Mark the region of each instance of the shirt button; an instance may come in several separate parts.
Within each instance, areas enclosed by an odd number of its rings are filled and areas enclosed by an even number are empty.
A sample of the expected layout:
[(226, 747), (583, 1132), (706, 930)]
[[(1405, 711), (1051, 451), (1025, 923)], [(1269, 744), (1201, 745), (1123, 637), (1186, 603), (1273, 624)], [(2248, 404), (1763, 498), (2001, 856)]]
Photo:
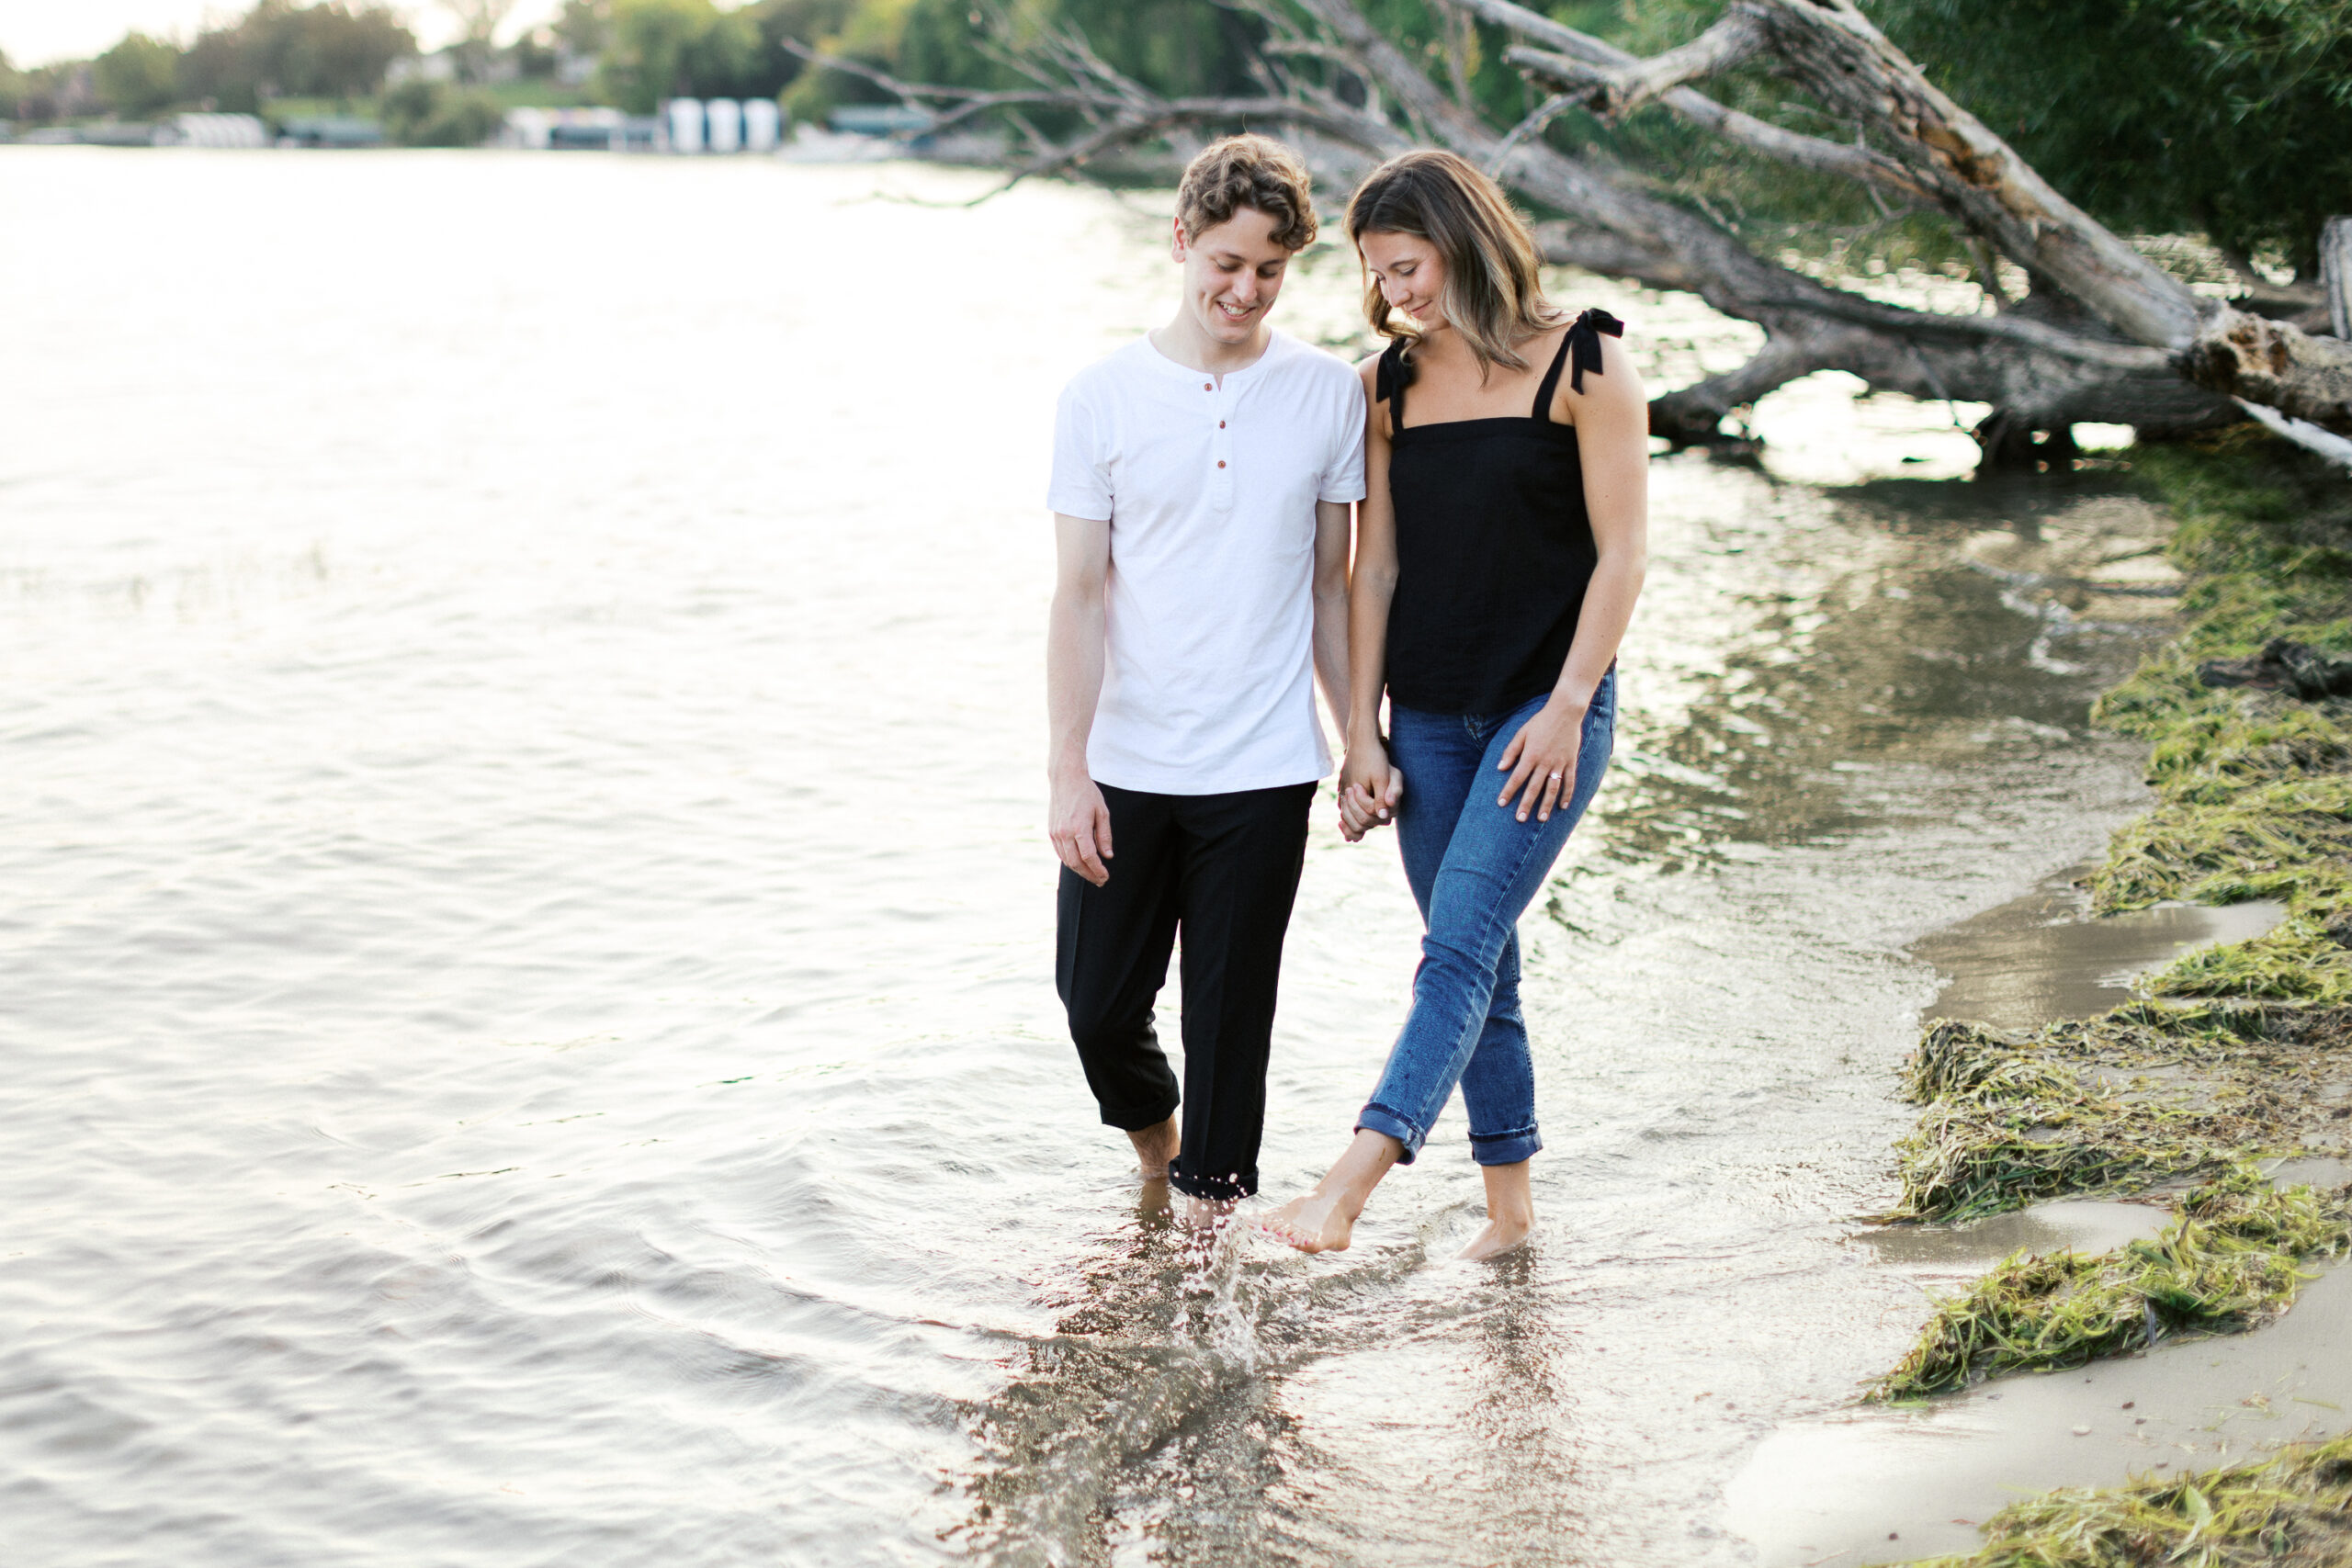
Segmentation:
[(1218, 460), (1216, 467), (1221, 469), (1227, 467), (1225, 460)]
[(1213, 390), (1214, 388), (1212, 383), (1204, 383), (1204, 390)]
[(1218, 426), (1219, 430), (1226, 428), (1226, 421), (1220, 420)]

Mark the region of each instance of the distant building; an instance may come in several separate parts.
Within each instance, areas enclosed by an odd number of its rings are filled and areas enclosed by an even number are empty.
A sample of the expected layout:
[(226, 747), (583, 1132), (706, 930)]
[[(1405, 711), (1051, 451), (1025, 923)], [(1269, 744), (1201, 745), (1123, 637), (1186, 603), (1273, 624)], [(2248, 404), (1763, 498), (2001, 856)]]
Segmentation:
[(175, 116), (171, 126), (177, 145), (203, 148), (230, 149), (258, 149), (270, 145), (266, 126), (258, 117), (250, 114), (187, 113)]
[(302, 117), (282, 121), (277, 145), (283, 147), (347, 149), (382, 146), (386, 140), (382, 125), (377, 121), (347, 117)]

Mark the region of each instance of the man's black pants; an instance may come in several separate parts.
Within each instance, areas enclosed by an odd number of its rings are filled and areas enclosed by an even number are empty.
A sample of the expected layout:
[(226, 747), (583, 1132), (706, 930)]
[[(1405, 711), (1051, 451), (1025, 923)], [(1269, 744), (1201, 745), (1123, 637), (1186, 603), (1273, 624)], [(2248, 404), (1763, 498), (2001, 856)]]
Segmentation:
[(1057, 982), (1087, 1078), (1106, 1125), (1136, 1132), (1166, 1120), (1179, 1106), (1178, 1088), (1154, 1029), (1154, 1007), (1181, 928), (1184, 1061), (1182, 1150), (1170, 1170), (1171, 1185), (1191, 1196), (1225, 1200), (1256, 1192), (1267, 1070), (1283, 943), (1300, 877), (1313, 782), (1208, 795), (1170, 795), (1100, 786), (1110, 814), (1114, 853), (1106, 885), (1099, 889), (1065, 867), (1060, 878)]

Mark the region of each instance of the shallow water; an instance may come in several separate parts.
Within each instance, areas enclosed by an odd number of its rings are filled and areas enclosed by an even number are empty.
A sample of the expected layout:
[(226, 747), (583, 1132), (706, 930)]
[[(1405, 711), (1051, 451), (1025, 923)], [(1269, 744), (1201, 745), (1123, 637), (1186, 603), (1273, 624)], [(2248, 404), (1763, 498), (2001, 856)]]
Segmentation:
[(2018, 898), (1957, 923), (1912, 945), (1912, 954), (1936, 965), (1946, 980), (1927, 1019), (1959, 1019), (2021, 1032), (2055, 1020), (2089, 1018), (2130, 1001), (2134, 982), (2149, 971), (2211, 946), (2248, 941), (2270, 931), (2286, 916), (2285, 905), (2271, 900), (2217, 907), (2168, 903), (2119, 914), (2093, 916), (2086, 880), (2092, 866), (2067, 867)]
[[(1815, 379), (1759, 409), (1770, 465), (1658, 464), (1652, 581), (1629, 648), (1617, 769), (1524, 936), (1545, 1131), (1535, 1245), (1489, 1268), (1447, 1263), (1478, 1213), (1458, 1119), (1385, 1189), (1350, 1254), (1306, 1260), (1239, 1234), (1202, 1244), (1138, 1208), (1117, 1137), (1094, 1125), (1050, 988), (1053, 863), (1043, 840), (1039, 653), (1050, 553), (1039, 500), (1052, 394), (1073, 367), (1159, 318), (1167, 286), (1149, 202), (1042, 186), (967, 210), (979, 177), (937, 171), (460, 154), (296, 155), (1, 150), (0, 205), (45, 220), (0, 255), (13, 341), (0, 395), (0, 1495), (16, 1562), (285, 1563), (1623, 1563), (1741, 1562), (1724, 1488), (1778, 1424), (1837, 1408), (1901, 1352), (1924, 1313), (1917, 1274), (1856, 1239), (1852, 1217), (1886, 1202), (1894, 1068), (1937, 978), (1905, 945), (2082, 859), (2140, 802), (2136, 749), (2087, 732), (2086, 700), (2146, 646), (1969, 564), (1965, 541), (2071, 504), (2076, 491), (1934, 484), (1967, 464), (1947, 414)], [(1344, 846), (1320, 807), (1285, 972), (1265, 1163), (1270, 1195), (1296, 1190), (1337, 1150), (1400, 1015), (1419, 932), (1390, 845)], [(1569, 291), (1628, 319), (1662, 381), (1736, 361), (1750, 335), (1692, 305), (1579, 281)], [(1310, 338), (1347, 340), (1351, 279), (1330, 254), (1293, 282), (1281, 319)]]

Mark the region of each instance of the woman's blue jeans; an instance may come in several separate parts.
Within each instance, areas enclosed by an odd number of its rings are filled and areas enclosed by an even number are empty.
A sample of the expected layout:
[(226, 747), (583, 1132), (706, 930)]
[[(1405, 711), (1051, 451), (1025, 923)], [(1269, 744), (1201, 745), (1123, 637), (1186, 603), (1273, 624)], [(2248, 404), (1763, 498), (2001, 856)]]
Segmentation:
[(1498, 767), (1510, 739), (1545, 705), (1548, 694), (1496, 716), (1442, 715), (1392, 706), (1390, 758), (1406, 781), (1396, 822), (1404, 866), (1426, 928), (1410, 1013), (1356, 1127), (1394, 1136), (1404, 1144), (1403, 1164), (1412, 1162), (1458, 1081), (1468, 1115), (1473, 1158), (1481, 1165), (1517, 1164), (1540, 1149), (1531, 1052), (1520, 1000), (1516, 922), (1538, 892), (1602, 780), (1614, 739), (1614, 670), (1600, 682), (1586, 714), (1573, 788), (1546, 821), (1517, 818), (1517, 802), (1496, 804), (1508, 773)]

